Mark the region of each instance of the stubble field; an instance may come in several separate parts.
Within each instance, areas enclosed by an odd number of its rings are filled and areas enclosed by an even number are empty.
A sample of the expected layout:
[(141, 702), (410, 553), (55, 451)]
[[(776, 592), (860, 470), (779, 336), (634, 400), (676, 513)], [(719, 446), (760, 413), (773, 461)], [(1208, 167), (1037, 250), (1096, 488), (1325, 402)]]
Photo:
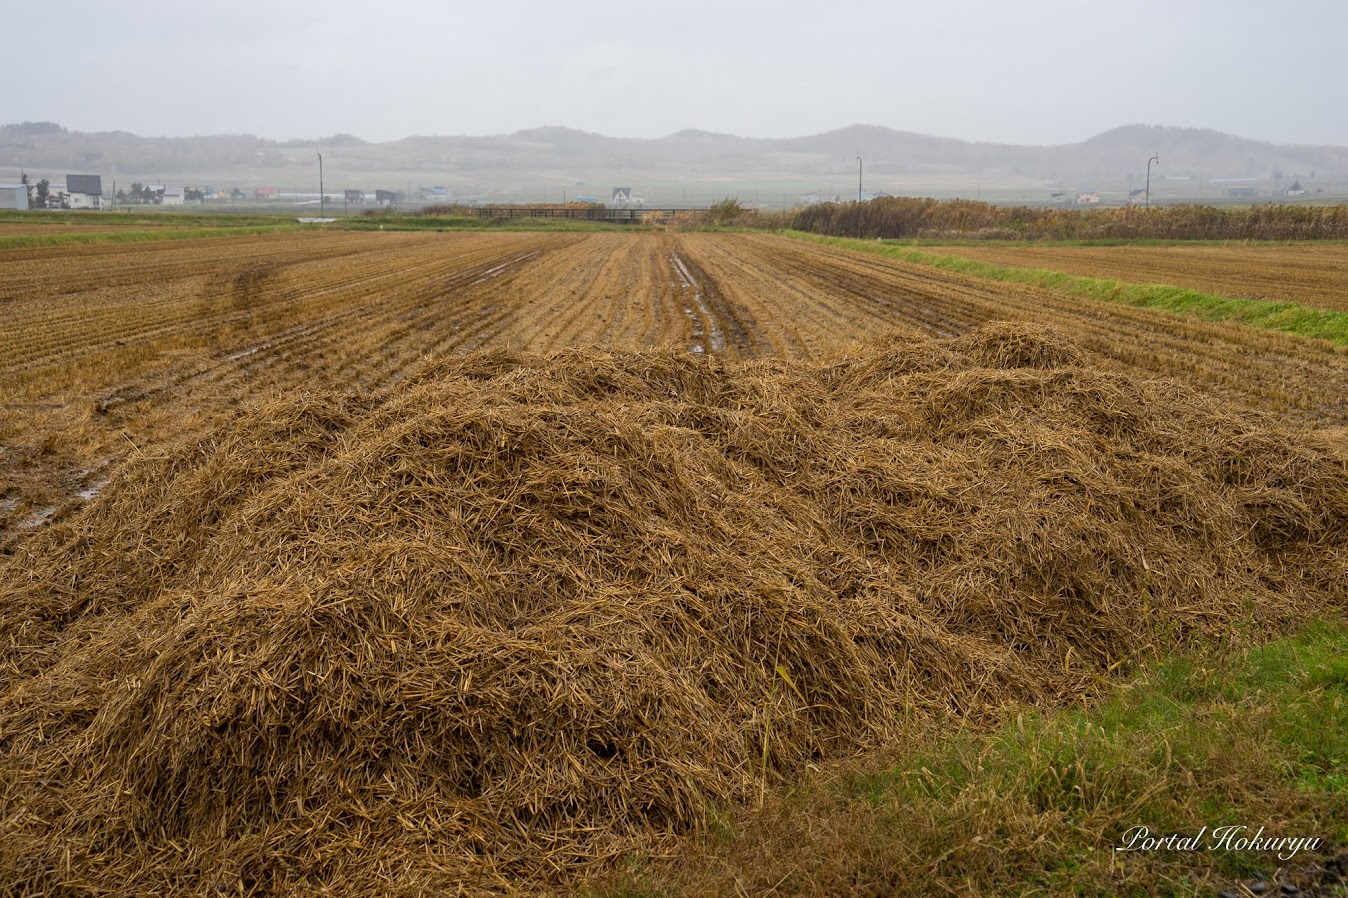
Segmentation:
[[(1054, 708), (1100, 695), (1117, 671), (1201, 644), (1253, 645), (1348, 606), (1348, 349), (1322, 341), (1070, 297), (772, 235), (638, 231), (591, 233), (311, 233), (0, 250), (0, 879), (24, 894), (510, 894), (572, 889), (583, 875), (611, 875), (626, 856), (671, 857), (730, 808), (745, 808), (807, 771), (889, 745), (914, 726), (988, 724), (1027, 707)], [(1294, 790), (1277, 805), (1282, 818), (1317, 824), (1325, 807)], [(1014, 839), (1042, 846), (1045, 817), (1017, 810)], [(1113, 885), (1155, 874), (1148, 858), (1117, 864), (1107, 852)], [(940, 867), (947, 855), (902, 860), (903, 876)], [(977, 893), (962, 869), (941, 872), (952, 893)], [(1101, 803), (1095, 833), (1127, 824)], [(787, 890), (817, 892), (807, 870)]]
[(595, 343), (622, 350), (673, 346), (730, 360), (763, 357), (809, 360), (883, 333), (954, 337), (991, 320), (1031, 322), (1056, 327), (1113, 368), (1183, 380), (1230, 401), (1324, 429), (1348, 425), (1348, 351), (1315, 341), (1094, 303), (769, 236), (641, 233), (577, 235), (517, 234), (295, 234), (118, 246), (79, 246), (13, 250), (0, 255), (0, 396), (0, 468), (10, 486), (0, 498), (0, 534), (46, 518), (68, 498), (96, 488), (109, 464), (164, 439), (208, 432), (248, 397), (334, 382), (369, 391), (388, 384), (427, 356), (498, 346), (540, 352)]

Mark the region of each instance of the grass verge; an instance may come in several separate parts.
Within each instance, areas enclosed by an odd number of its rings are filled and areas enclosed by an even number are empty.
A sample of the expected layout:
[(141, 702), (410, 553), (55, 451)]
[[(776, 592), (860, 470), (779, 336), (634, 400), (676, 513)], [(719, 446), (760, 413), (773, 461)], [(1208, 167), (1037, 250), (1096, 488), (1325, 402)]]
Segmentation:
[[(178, 217), (168, 213), (131, 216), (70, 213), (47, 213), (40, 218), (17, 219), (0, 214), (0, 223), (17, 222), (34, 225), (32, 232), (19, 234), (0, 234), (0, 250), (69, 245), (134, 243), (233, 236), (247, 236), (284, 231), (317, 229), (351, 231), (453, 231), (466, 230), (560, 232), (626, 231), (649, 226), (639, 223), (615, 223), (543, 218), (493, 219), (462, 216), (441, 217), (406, 215), (343, 217), (323, 226), (296, 222), (294, 215), (222, 217), (196, 215)], [(42, 232), (45, 224), (77, 224), (106, 226), (106, 230)]]
[(866, 252), (989, 280), (1024, 284), (1071, 296), (1161, 310), (1210, 321), (1231, 322), (1325, 340), (1348, 346), (1348, 313), (1311, 308), (1297, 304), (1230, 297), (1167, 285), (1130, 283), (1075, 275), (1057, 271), (996, 265), (957, 256), (937, 254), (907, 245), (818, 235), (788, 231), (783, 233), (791, 238)]
[(0, 211), (0, 224), (19, 224), (39, 231), (50, 225), (77, 225), (97, 229), (210, 228), (230, 228), (248, 226), (263, 226), (279, 223), (294, 222), (295, 212), (277, 212), (255, 213), (195, 211), (192, 207), (130, 207), (117, 210), (64, 210)]
[(280, 223), (262, 226), (218, 227), (214, 228), (163, 228), (151, 230), (118, 230), (87, 232), (61, 232), (45, 234), (0, 234), (0, 250), (73, 245), (146, 243), (164, 241), (247, 236), (297, 230), (303, 226), (293, 222), (289, 224)]
[(640, 223), (619, 223), (557, 218), (484, 218), (469, 216), (372, 215), (343, 218), (331, 226), (335, 229), (365, 231), (377, 230), (406, 231), (492, 230), (516, 231), (579, 232), (630, 230), (647, 227)]
[[(1225, 888), (1237, 894), (1256, 880), (1291, 883), (1314, 895), (1348, 895), (1342, 880), (1348, 833), (1348, 625), (1322, 620), (1296, 636), (1240, 653), (1211, 651), (1157, 665), (1087, 710), (1019, 714), (994, 733), (924, 725), (894, 752), (841, 772), (817, 776), (756, 810), (713, 814), (707, 832), (685, 856), (663, 863), (631, 857), (624, 872), (594, 889), (597, 896), (889, 894), (1010, 895), (1215, 895)], [(1319, 848), (1264, 850), (1238, 844), (1262, 828), (1261, 838), (1321, 839)], [(1140, 826), (1154, 838), (1175, 835), (1192, 841), (1145, 849)]]

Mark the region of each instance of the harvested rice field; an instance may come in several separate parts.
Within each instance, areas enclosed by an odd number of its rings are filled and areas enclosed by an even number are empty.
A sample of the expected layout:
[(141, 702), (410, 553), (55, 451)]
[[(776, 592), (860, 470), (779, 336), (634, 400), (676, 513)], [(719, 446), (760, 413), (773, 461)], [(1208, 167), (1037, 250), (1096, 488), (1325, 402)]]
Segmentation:
[(962, 246), (943, 248), (943, 252), (997, 265), (1043, 269), (1124, 282), (1164, 284), (1225, 296), (1301, 304), (1310, 307), (1348, 312), (1348, 243), (1275, 244), (1199, 244), (1189, 245), (1151, 246), (1139, 245), (1097, 246)]
[(913, 720), (988, 725), (1012, 710), (1089, 701), (1120, 667), (1207, 641), (1273, 639), (1307, 617), (1348, 608), (1348, 350), (1318, 341), (1069, 298), (769, 235), (635, 231), (595, 233), (315, 233), (0, 251), (0, 881), (17, 894), (511, 894), (569, 890), (636, 853), (661, 858), (711, 826), (716, 808), (750, 805), (771, 785), (887, 745)]
[(1015, 321), (1056, 327), (1110, 370), (1175, 378), (1229, 402), (1321, 429), (1348, 425), (1348, 351), (1319, 342), (1232, 325), (1207, 324), (1145, 310), (1119, 308), (769, 236), (641, 233), (587, 234), (288, 234), (145, 244), (48, 247), (0, 252), (0, 447), (0, 471), (8, 485), (0, 497), (0, 540), (58, 512), (70, 500), (97, 490), (117, 461), (171, 439), (210, 433), (251, 398), (332, 384), (372, 392), (394, 383), (425, 358), (489, 347), (541, 352), (593, 345), (622, 349), (676, 348), (728, 361), (764, 358), (817, 361), (859, 339), (958, 336), (992, 320)]

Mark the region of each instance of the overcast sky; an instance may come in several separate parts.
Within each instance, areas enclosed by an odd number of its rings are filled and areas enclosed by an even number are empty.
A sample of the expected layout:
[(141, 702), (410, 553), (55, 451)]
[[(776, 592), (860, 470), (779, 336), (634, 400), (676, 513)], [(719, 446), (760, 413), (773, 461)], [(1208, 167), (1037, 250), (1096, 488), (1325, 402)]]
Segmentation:
[(424, 0), (200, 0), (47, 0), (22, 16), (7, 9), (5, 50), (0, 56), (0, 123), (48, 119), (75, 130), (125, 130), (146, 136), (245, 133), (281, 139), (347, 132), (374, 141), (419, 134), (489, 134), (559, 124), (615, 136), (658, 137), (687, 127), (764, 137), (800, 136), (862, 123), (961, 139), (1040, 144), (1069, 143), (1130, 123), (1207, 127), (1265, 141), (1348, 145), (1348, 0), (810, 0), (475, 0), (471, 3)]

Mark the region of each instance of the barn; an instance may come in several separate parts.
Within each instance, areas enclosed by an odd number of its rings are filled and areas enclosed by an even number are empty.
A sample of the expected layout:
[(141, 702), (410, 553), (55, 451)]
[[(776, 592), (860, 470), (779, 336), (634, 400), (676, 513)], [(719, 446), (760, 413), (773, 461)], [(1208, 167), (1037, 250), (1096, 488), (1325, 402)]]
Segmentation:
[(0, 210), (25, 210), (29, 209), (27, 187), (20, 183), (0, 183)]

